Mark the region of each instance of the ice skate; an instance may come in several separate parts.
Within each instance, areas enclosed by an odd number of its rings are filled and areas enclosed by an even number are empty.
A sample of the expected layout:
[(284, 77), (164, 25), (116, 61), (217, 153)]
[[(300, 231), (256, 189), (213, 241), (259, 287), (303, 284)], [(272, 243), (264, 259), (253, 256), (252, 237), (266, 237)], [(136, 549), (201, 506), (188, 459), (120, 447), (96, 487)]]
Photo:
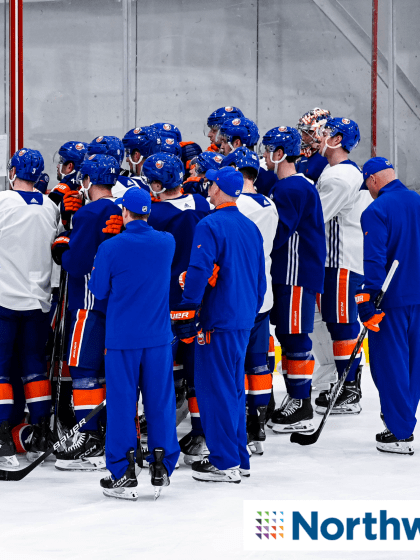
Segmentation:
[(249, 478), (251, 474), (250, 473), (250, 469), (247, 469), (239, 468), (239, 473), (241, 477), (245, 478)]
[(129, 462), (127, 469), (122, 477), (117, 480), (111, 475), (105, 478), (101, 479), (100, 484), (103, 489), (103, 494), (108, 497), (127, 500), (136, 501), (138, 498), (138, 493), (136, 489), (138, 485), (135, 469), (134, 452), (133, 448), (127, 452), (127, 459)]
[(153, 454), (155, 461), (150, 464), (149, 468), (149, 472), (151, 476), (151, 484), (155, 487), (154, 496), (154, 500), (158, 499), (161, 493), (162, 488), (170, 485), (170, 479), (168, 475), (168, 472), (163, 462), (163, 459), (165, 455), (165, 452), (163, 448), (156, 448), (153, 450)]
[(414, 435), (411, 435), (408, 439), (399, 440), (392, 433), (387, 427), (382, 433), (376, 434), (376, 447), (380, 452), (400, 454), (414, 455), (414, 447), (413, 443), (414, 439)]
[(252, 454), (263, 455), (264, 451), (264, 446), (263, 442), (266, 440), (265, 427), (265, 417), (267, 408), (266, 406), (257, 407), (257, 415), (248, 415), (247, 421), (247, 425), (248, 445), (252, 453)]
[(0, 429), (0, 468), (7, 470), (14, 470), (18, 469), (20, 465), (16, 456), (16, 448), (12, 436), (8, 420), (1, 422)]
[(313, 420), (313, 409), (311, 403), (310, 397), (304, 399), (298, 399), (290, 398), (285, 408), (279, 413), (278, 417), (273, 419), (272, 430), (276, 433), (311, 432), (314, 431)]
[[(28, 451), (26, 454), (26, 457), (29, 462), (35, 461), (38, 457), (44, 453), (53, 442), (52, 434), (49, 423), (49, 418), (45, 417), (42, 417), (37, 424), (33, 426), (33, 431)], [(54, 456), (50, 454), (51, 460), (55, 460)]]
[[(357, 380), (349, 382), (345, 382), (341, 388), (334, 406), (331, 412), (332, 415), (359, 414), (362, 410), (360, 405), (361, 393)], [(316, 412), (323, 415), (325, 412), (329, 404), (334, 385), (329, 391), (322, 392), (315, 400), (316, 408)]]
[(99, 433), (95, 431), (87, 431), (85, 432), (79, 432), (75, 441), (67, 450), (57, 453), (55, 466), (58, 470), (87, 471), (102, 470), (106, 468), (103, 443)]
[(223, 470), (218, 470), (215, 466), (211, 464), (207, 458), (206, 458), (201, 461), (194, 462), (192, 466), (193, 473), (192, 475), (195, 480), (207, 482), (217, 482), (240, 483), (241, 479), (239, 466)]
[(271, 416), (267, 422), (267, 427), (272, 428), (274, 420), (277, 419), (277, 420), (282, 417), (281, 413), (286, 407), (291, 398), (288, 394), (286, 394), (279, 408), (275, 409)]
[(186, 465), (190, 465), (197, 461), (201, 461), (210, 453), (207, 447), (204, 435), (192, 436), (190, 432), (182, 438), (179, 442), (180, 447), (181, 451), (184, 455), (184, 462)]

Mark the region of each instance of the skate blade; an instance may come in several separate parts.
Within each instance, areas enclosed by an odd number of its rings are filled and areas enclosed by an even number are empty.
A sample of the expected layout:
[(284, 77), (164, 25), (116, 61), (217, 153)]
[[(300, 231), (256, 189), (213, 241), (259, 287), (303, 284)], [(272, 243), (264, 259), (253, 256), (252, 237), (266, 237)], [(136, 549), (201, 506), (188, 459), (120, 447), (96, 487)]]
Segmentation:
[(106, 471), (105, 457), (93, 457), (91, 458), (87, 458), (83, 460), (63, 460), (57, 459), (55, 465), (58, 470), (67, 471)]
[[(27, 452), (26, 454), (26, 458), (29, 463), (31, 463), (38, 459), (44, 452), (39, 451), (41, 452)], [(47, 462), (52, 462), (56, 460), (54, 456), (55, 455), (50, 455), (46, 460), (41, 462), (40, 466), (44, 466), (46, 461)]]
[(312, 421), (303, 421), (293, 424), (284, 424), (286, 425), (278, 424), (273, 424), (272, 431), (275, 433), (281, 434), (283, 433), (285, 434), (297, 432), (314, 432), (314, 426)]
[(16, 456), (12, 455), (13, 456), (4, 456), (0, 458), (0, 467), (4, 470), (15, 470), (19, 469), (20, 465), (18, 460)]
[[(346, 405), (343, 407), (335, 407), (331, 410), (330, 415), (353, 415), (360, 414), (362, 409), (359, 403), (351, 405)], [(326, 407), (317, 406), (315, 410), (319, 415), (324, 415), (326, 411)]]
[(240, 468), (239, 471), (241, 477), (246, 478), (250, 477), (251, 476), (250, 471), (250, 469), (244, 469)]
[(257, 441), (253, 441), (249, 443), (249, 447), (252, 453), (253, 454), (262, 456), (264, 452), (264, 446), (263, 442)]
[(160, 497), (162, 489), (162, 487), (156, 487), (154, 491), (154, 501), (155, 501)]
[(200, 473), (193, 471), (192, 478), (198, 481), (209, 482), (223, 482), (239, 484), (241, 482), (240, 471), (239, 469), (235, 469), (233, 473), (227, 473), (220, 470), (221, 474), (209, 473)]
[(126, 500), (135, 501), (138, 499), (138, 493), (136, 489), (130, 488), (117, 488), (113, 489), (103, 489), (103, 494), (107, 497)]
[(412, 443), (408, 442), (397, 442), (389, 444), (382, 444), (377, 441), (376, 447), (378, 451), (386, 453), (399, 454), (414, 455), (414, 447)]

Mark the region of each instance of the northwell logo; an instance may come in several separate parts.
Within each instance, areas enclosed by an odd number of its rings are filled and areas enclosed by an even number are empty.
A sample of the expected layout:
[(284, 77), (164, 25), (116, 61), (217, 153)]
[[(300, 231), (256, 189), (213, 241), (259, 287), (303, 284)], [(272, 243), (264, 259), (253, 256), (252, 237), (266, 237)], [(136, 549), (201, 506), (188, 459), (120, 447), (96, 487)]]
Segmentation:
[(254, 500), (244, 502), (244, 550), (348, 550), (385, 551), (398, 550), (415, 551), (420, 550), (420, 501), (389, 500), (385, 501), (368, 500), (324, 501)]

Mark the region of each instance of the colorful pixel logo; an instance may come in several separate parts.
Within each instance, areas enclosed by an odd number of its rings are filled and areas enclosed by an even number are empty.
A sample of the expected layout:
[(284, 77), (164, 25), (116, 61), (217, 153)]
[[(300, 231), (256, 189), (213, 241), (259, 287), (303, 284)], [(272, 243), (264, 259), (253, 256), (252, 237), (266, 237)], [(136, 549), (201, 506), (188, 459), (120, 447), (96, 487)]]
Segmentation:
[(258, 532), (255, 533), (258, 538), (262, 540), (264, 536), (267, 539), (273, 538), (274, 539), (280, 538), (284, 538), (284, 520), (283, 511), (256, 511), (257, 515), (256, 520), (257, 523), (256, 528)]

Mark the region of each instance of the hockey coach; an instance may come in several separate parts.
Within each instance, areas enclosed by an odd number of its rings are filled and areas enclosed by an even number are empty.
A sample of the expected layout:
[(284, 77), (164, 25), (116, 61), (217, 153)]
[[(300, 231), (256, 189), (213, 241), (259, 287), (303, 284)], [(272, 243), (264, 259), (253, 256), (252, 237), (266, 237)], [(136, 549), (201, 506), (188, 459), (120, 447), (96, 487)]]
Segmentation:
[[(137, 391), (139, 385), (141, 390), (148, 423), (148, 443), (151, 454), (156, 447), (165, 449), (164, 463), (166, 486), (179, 456), (179, 448), (176, 431), (176, 408), (172, 372), (172, 354), (171, 347), (172, 335), (169, 311), (169, 292), (171, 273), (171, 265), (175, 249), (175, 242), (171, 233), (155, 231), (147, 222), (151, 207), (151, 197), (145, 189), (133, 187), (115, 202), (123, 205), (122, 217), (126, 230), (101, 245), (96, 257), (89, 286), (96, 298), (103, 299), (109, 296), (106, 318), (106, 352), (105, 363), (107, 391), (106, 465), (112, 476), (100, 481), (105, 495), (125, 499), (137, 499), (137, 481), (134, 471), (134, 455), (137, 439), (135, 423)], [(153, 457), (149, 457), (152, 463), (151, 472), (154, 486), (154, 474)]]

